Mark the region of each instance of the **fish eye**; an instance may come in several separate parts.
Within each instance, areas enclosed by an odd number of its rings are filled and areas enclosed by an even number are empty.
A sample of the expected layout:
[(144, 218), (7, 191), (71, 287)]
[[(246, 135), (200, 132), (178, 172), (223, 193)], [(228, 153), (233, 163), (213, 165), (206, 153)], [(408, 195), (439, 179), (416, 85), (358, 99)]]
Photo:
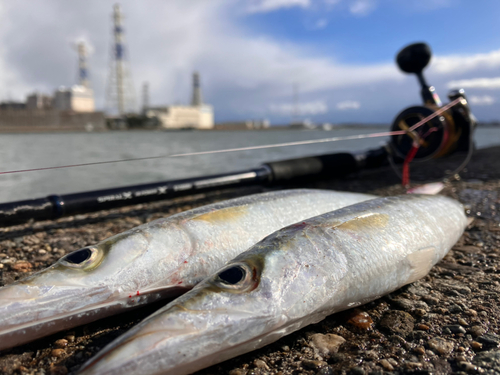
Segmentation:
[(92, 247), (87, 247), (74, 251), (66, 255), (59, 260), (60, 263), (67, 267), (85, 270), (89, 270), (94, 268), (98, 266), (102, 260), (102, 252), (98, 248)]
[(69, 254), (64, 257), (65, 261), (75, 264), (80, 264), (87, 260), (91, 257), (92, 253), (92, 250), (88, 248), (83, 248)]
[(241, 292), (253, 290), (257, 284), (256, 277), (255, 278), (256, 273), (250, 265), (243, 263), (230, 264), (220, 271), (215, 277), (214, 282), (219, 288), (229, 291), (236, 292)]
[(232, 285), (236, 284), (244, 279), (245, 275), (245, 270), (240, 266), (234, 266), (219, 273), (218, 277), (224, 282)]

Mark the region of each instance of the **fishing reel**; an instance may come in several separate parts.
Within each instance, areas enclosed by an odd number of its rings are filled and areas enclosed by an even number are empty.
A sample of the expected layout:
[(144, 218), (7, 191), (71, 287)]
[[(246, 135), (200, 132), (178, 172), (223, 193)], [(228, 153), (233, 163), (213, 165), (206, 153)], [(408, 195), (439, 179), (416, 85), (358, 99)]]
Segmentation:
[(449, 91), (448, 97), (451, 103), (443, 105), (433, 86), (428, 85), (422, 73), (424, 69), (428, 64), (431, 58), (431, 49), (426, 43), (415, 43), (404, 48), (397, 54), (396, 61), (399, 67), (403, 72), (416, 74), (421, 87), (421, 96), (424, 104), (407, 108), (397, 115), (391, 126), (392, 134), (389, 145), (389, 151), (391, 155), (391, 162), (397, 162), (424, 161), (450, 155), (458, 151), (472, 152), (473, 145), (472, 138), (477, 122), (470, 110), (468, 102), (463, 89)]

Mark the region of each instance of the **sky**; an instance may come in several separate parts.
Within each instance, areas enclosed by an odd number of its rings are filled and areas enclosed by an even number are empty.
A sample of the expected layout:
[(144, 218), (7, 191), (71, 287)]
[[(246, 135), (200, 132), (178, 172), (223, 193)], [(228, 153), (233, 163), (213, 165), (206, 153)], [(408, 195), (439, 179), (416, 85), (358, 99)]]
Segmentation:
[[(267, 119), (273, 124), (289, 124), (295, 110), (300, 119), (321, 123), (342, 123), (351, 122), (390, 123), (403, 108), (421, 103), (416, 77), (399, 72), (394, 60), (396, 53), (408, 43), (424, 41), (430, 45), (434, 55), (429, 66), (424, 72), (428, 82), (435, 86), (444, 103), (450, 88), (465, 87), (474, 114), (482, 121), (500, 120), (500, 1), (493, 0), (339, 0), (122, 0), (127, 58), (138, 109), (141, 104), (142, 84), (148, 81), (151, 105), (188, 104), (191, 94), (191, 75), (195, 70), (200, 72), (204, 101), (214, 106), (216, 122)], [(101, 0), (0, 0), (0, 100), (23, 100), (31, 92), (53, 93), (59, 86), (69, 86), (77, 83), (77, 59), (75, 42), (86, 41), (91, 52), (88, 60), (90, 80), (95, 93), (97, 108), (104, 109), (112, 42), (111, 11), (115, 1)]]

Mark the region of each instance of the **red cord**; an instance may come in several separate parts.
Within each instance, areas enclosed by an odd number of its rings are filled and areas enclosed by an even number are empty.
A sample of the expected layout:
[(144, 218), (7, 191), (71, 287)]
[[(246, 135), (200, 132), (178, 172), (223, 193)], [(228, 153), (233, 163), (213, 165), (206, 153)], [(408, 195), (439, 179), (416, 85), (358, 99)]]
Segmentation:
[(410, 180), (409, 169), (409, 165), (410, 163), (414, 158), (419, 148), (419, 144), (414, 142), (404, 161), (403, 165), (402, 178), (402, 185), (405, 187), (409, 186)]

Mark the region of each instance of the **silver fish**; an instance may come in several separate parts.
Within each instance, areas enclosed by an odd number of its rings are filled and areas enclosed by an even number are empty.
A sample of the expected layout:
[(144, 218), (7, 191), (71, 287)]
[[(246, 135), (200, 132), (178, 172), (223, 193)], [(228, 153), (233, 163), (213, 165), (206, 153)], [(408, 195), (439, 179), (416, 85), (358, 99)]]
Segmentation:
[(441, 196), (426, 196), (407, 195), (369, 200), (289, 226), (274, 233), (234, 259), (216, 273), (206, 279), (189, 292), (168, 304), (106, 347), (99, 354), (84, 365), (79, 375), (158, 374), (187, 374), (261, 347), (307, 325), (319, 322), (329, 314), (368, 302), (422, 277), (444, 256), (460, 237), (467, 224), (463, 208), (457, 201)]
[(209, 205), (181, 213), (140, 226), (107, 239), (95, 245), (78, 250), (63, 257), (54, 265), (29, 277), (0, 289), (0, 350), (17, 345), (66, 329), (164, 298), (174, 297), (185, 292), (219, 268), (226, 262), (277, 229), (309, 217), (374, 197), (369, 195), (329, 191), (300, 189), (258, 194)]

